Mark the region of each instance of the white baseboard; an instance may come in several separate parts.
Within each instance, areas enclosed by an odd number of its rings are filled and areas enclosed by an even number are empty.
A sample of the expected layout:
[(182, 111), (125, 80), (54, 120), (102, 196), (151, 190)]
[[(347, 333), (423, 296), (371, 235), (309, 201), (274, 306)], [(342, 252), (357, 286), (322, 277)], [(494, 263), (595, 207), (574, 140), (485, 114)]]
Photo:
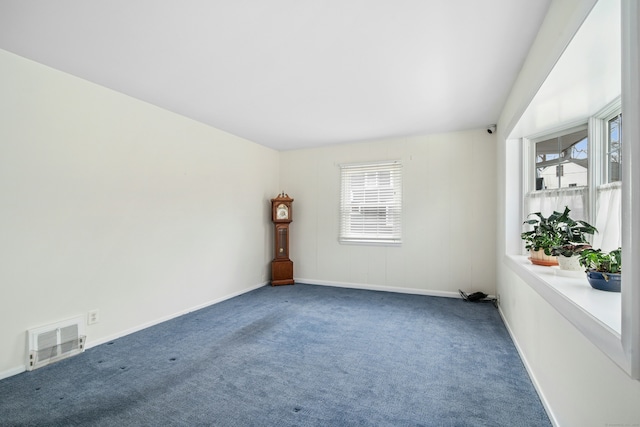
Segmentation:
[[(139, 331), (191, 312), (207, 307), (243, 294), (267, 285), (270, 282), (264, 282), (242, 290), (207, 302), (154, 320), (103, 338), (92, 340), (88, 336), (85, 349), (89, 349)], [(0, 380), (22, 373), (26, 371), (26, 365), (22, 365), (0, 372)]]
[(542, 390), (536, 377), (532, 369), (513, 332), (500, 307), (498, 307), (498, 311), (512, 340), (529, 376), (530, 377), (538, 395), (553, 426), (555, 427), (560, 426), (551, 408), (548, 403), (548, 401)]
[(117, 339), (142, 330), (181, 316), (207, 307), (249, 292), (264, 286), (270, 282), (264, 282), (245, 289), (198, 305), (154, 320), (137, 326), (115, 334), (92, 341), (87, 336), (87, 342), (85, 346), (85, 350)]
[(22, 365), (2, 372), (0, 372), (0, 380), (16, 375), (22, 373), (26, 371), (26, 365)]
[(456, 298), (461, 298), (459, 292), (442, 291), (428, 290), (412, 288), (404, 288), (356, 283), (327, 281), (301, 278), (294, 278), (295, 282), (305, 284), (327, 286), (347, 288), (369, 290), (389, 292), (402, 293), (420, 295)]

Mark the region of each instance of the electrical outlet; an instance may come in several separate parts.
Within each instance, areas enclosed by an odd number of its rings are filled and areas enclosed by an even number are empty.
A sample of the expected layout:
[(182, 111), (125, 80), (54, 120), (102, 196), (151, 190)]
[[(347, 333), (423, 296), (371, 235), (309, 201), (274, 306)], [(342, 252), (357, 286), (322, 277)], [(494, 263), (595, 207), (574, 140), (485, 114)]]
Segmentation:
[(500, 306), (500, 294), (498, 293), (496, 297), (496, 305), (499, 306)]
[(87, 320), (87, 324), (90, 325), (97, 323), (98, 323), (99, 319), (99, 310), (95, 309), (97, 310), (92, 310), (88, 312)]

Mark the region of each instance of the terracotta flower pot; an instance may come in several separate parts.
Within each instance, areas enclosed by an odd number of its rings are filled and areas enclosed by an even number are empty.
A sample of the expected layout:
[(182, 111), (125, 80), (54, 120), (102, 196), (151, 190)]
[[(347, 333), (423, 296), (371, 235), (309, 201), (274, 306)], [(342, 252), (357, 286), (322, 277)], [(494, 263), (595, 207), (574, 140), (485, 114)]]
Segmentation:
[(558, 266), (557, 256), (549, 256), (545, 254), (543, 249), (541, 249), (537, 251), (530, 251), (530, 256), (529, 258), (533, 265), (550, 266)]

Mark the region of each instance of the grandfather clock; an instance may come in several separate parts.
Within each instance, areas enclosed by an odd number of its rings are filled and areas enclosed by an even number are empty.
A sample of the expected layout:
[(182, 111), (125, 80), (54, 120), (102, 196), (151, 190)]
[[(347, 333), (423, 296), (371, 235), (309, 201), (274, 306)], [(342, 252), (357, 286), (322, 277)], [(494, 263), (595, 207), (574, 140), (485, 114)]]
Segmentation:
[(283, 285), (294, 285), (293, 272), (293, 263), (289, 258), (289, 226), (292, 220), (292, 206), (293, 199), (283, 192), (275, 198), (271, 199), (272, 207), (272, 220), (275, 226), (275, 254), (272, 263), (272, 278), (271, 282), (272, 286)]

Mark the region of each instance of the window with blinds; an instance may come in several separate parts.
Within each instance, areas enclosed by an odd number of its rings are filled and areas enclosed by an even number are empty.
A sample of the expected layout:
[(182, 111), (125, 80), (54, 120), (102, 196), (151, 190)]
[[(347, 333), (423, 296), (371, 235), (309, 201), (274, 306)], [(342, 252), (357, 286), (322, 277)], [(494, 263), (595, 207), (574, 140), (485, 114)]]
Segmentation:
[(398, 161), (383, 162), (360, 164), (345, 164), (340, 166), (341, 172), (340, 234), (339, 232), (339, 242), (379, 243), (396, 244), (401, 243), (402, 191), (402, 164)]

